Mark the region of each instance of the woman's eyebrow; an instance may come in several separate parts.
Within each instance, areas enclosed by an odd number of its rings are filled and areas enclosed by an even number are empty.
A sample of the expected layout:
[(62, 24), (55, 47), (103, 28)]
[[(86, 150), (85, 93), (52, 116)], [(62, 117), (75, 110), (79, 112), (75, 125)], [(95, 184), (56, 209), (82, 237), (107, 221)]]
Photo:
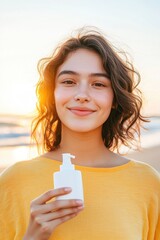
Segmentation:
[(79, 75), (78, 73), (70, 70), (64, 70), (60, 72), (57, 77), (61, 76), (62, 75), (66, 74)]
[[(60, 72), (57, 77), (58, 77), (62, 75), (69, 74), (74, 75), (78, 75), (76, 76), (80, 75), (80, 74), (74, 71), (70, 70), (64, 70)], [(89, 76), (94, 77), (104, 77), (108, 79), (109, 77), (107, 73), (93, 73), (89, 74)]]
[(107, 73), (94, 73), (90, 74), (90, 76), (97, 77), (104, 77), (108, 79), (109, 77)]

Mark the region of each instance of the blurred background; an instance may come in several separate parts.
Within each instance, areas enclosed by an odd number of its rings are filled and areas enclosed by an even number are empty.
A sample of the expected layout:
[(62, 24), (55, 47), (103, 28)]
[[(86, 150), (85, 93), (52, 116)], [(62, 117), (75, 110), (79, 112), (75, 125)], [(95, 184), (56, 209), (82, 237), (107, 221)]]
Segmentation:
[(35, 86), (38, 79), (37, 64), (40, 58), (50, 55), (57, 44), (70, 35), (76, 29), (87, 25), (91, 25), (97, 27), (105, 33), (113, 44), (129, 53), (136, 68), (140, 73), (142, 78), (140, 88), (143, 93), (144, 100), (143, 113), (150, 117), (151, 122), (145, 125), (149, 129), (142, 132), (142, 145), (143, 149), (139, 152), (132, 152), (128, 155), (138, 160), (146, 161), (160, 171), (160, 76), (159, 72), (160, 66), (160, 1), (156, 0), (137, 0), (133, 1), (121, 0), (87, 0), (19, 0), (1, 0), (0, 3), (0, 109), (0, 168), (1, 170), (18, 161), (24, 160), (28, 160), (38, 155), (35, 147), (30, 145), (30, 125), (35, 107), (36, 103)]

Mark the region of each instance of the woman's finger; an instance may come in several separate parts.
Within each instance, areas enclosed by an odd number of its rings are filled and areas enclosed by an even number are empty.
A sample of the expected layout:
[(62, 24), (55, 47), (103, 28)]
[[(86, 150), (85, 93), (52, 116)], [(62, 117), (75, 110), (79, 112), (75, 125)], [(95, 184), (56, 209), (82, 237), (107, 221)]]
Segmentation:
[(31, 205), (31, 211), (32, 215), (37, 216), (35, 215), (42, 214), (43, 214), (59, 210), (60, 209), (65, 209), (70, 208), (83, 206), (83, 202), (81, 200), (77, 200), (71, 199), (73, 200), (55, 200), (55, 201), (44, 204), (38, 205)]
[(37, 222), (40, 223), (45, 222), (52, 221), (58, 218), (63, 218), (65, 216), (73, 214), (78, 214), (82, 209), (83, 211), (83, 207), (71, 207), (73, 208), (61, 209), (58, 211), (53, 212), (45, 214), (43, 214), (39, 215), (36, 219)]
[[(73, 213), (69, 215), (65, 215), (64, 217), (58, 218), (54, 220), (49, 222), (49, 227), (51, 231), (51, 234), (55, 228), (56, 227), (61, 224), (77, 216), (78, 213)], [(47, 223), (44, 224), (48, 225), (48, 221)]]
[(52, 189), (46, 192), (38, 197), (31, 202), (36, 205), (41, 204), (43, 204), (55, 197), (56, 197), (67, 194), (70, 192), (71, 192), (72, 189), (67, 187), (65, 188)]

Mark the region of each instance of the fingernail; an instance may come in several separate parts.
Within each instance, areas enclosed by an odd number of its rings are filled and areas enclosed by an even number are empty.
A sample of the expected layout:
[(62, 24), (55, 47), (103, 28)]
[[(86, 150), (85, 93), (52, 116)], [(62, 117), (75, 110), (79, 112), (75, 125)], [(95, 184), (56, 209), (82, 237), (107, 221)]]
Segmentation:
[(84, 209), (84, 206), (81, 206), (77, 207), (78, 210), (80, 210)]
[(76, 202), (78, 205), (82, 205), (83, 203), (83, 201), (81, 200), (76, 200)]
[(69, 192), (73, 189), (69, 187), (65, 187), (67, 188), (64, 188), (65, 193), (66, 192)]

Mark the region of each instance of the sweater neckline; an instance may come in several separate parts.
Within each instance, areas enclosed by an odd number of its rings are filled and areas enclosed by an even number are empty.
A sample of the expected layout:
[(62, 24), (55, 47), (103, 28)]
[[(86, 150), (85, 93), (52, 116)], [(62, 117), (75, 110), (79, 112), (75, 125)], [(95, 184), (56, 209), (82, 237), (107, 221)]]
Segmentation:
[[(74, 165), (76, 170), (86, 171), (93, 172), (113, 172), (121, 170), (126, 169), (134, 165), (134, 161), (133, 160), (129, 160), (127, 163), (120, 165), (112, 167), (94, 167), (79, 165)], [(40, 155), (41, 160), (44, 159), (42, 160), (49, 161), (52, 165), (53, 163), (57, 165), (57, 167), (61, 167), (59, 166), (63, 163), (62, 162), (58, 160), (45, 157), (41, 156)]]

